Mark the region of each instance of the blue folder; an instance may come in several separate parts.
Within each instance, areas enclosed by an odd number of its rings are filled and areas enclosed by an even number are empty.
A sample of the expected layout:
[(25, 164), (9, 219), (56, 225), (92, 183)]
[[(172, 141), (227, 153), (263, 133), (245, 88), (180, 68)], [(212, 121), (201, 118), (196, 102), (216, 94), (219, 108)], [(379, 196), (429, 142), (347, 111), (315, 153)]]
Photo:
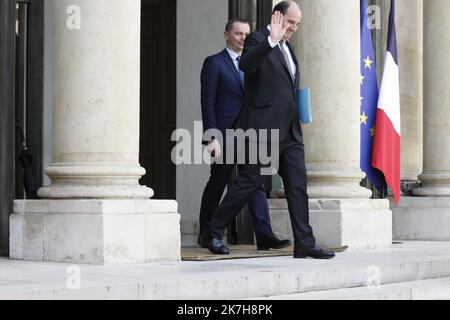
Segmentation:
[(304, 88), (302, 89), (298, 89), (298, 108), (299, 122), (302, 124), (311, 124), (312, 122), (312, 115), (311, 96), (311, 92), (310, 88)]

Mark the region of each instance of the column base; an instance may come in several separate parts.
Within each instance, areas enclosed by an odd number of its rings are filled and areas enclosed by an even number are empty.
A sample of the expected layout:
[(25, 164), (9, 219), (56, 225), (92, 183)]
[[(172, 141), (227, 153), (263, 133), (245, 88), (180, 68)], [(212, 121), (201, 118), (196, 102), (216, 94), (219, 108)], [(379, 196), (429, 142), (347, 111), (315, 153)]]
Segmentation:
[(116, 186), (112, 185), (98, 186), (72, 186), (53, 186), (40, 188), (38, 191), (38, 197), (46, 199), (149, 199), (154, 196), (154, 191), (150, 188), (138, 185), (134, 186)]
[(450, 197), (402, 197), (398, 205), (392, 206), (393, 216), (393, 238), (399, 240), (414, 240), (437, 241), (450, 241)]
[(138, 181), (145, 174), (146, 170), (138, 165), (108, 165), (104, 163), (92, 164), (94, 163), (73, 165), (69, 164), (53, 163), (51, 166), (45, 169), (45, 173), (49, 176), (53, 183), (49, 186), (38, 189), (38, 196), (43, 199), (149, 199), (154, 196), (154, 191), (150, 188), (139, 185)]
[(450, 197), (450, 186), (425, 185), (425, 186), (420, 187), (413, 190), (412, 191), (412, 195), (419, 197)]
[(177, 211), (177, 201), (138, 200), (16, 200), (14, 204), (14, 212), (10, 217), (10, 258), (20, 260), (43, 261), (90, 264), (118, 264), (147, 263), (157, 261), (181, 261), (180, 244), (180, 217)]
[(423, 197), (450, 197), (450, 173), (422, 173), (418, 178), (421, 182), (422, 186), (413, 190), (412, 193), (414, 196)]
[[(332, 199), (353, 199), (357, 198), (364, 199), (369, 199), (373, 193), (368, 189), (359, 186), (347, 187), (325, 186), (308, 186), (308, 195), (310, 199), (325, 199), (323, 198)], [(284, 187), (283, 189), (276, 190), (275, 195), (279, 198), (286, 198)]]
[[(389, 248), (392, 244), (392, 213), (389, 208), (389, 200), (353, 199), (330, 200), (328, 199), (310, 199), (309, 203), (310, 209), (310, 223), (313, 229), (318, 244), (323, 248), (336, 248), (348, 245), (350, 249), (362, 249)], [(272, 226), (275, 233), (281, 237), (293, 238), (292, 230), (287, 205), (287, 201), (283, 199), (270, 199), (269, 203)]]
[(310, 199), (370, 199), (372, 195), (371, 190), (360, 186), (360, 182), (365, 176), (365, 174), (359, 170), (322, 170), (308, 170), (308, 186), (307, 184), (308, 194)]

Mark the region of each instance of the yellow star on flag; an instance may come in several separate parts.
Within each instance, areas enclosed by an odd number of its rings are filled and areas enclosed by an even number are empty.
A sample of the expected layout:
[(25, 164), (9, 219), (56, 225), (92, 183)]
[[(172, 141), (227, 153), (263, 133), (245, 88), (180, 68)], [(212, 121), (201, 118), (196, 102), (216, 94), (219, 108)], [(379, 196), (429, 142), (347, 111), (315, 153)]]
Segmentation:
[(360, 84), (363, 85), (363, 81), (365, 78), (362, 74), (360, 77)]
[(366, 124), (367, 126), (367, 120), (368, 118), (364, 112), (363, 113), (361, 116), (361, 124)]
[(360, 102), (362, 106), (362, 102), (364, 99), (364, 97), (360, 97)]
[(367, 56), (367, 57), (364, 61), (365, 64), (365, 68), (371, 69), (371, 66), (374, 61), (371, 61), (369, 56)]
[(375, 132), (375, 128), (373, 127), (370, 129), (371, 137), (374, 137)]

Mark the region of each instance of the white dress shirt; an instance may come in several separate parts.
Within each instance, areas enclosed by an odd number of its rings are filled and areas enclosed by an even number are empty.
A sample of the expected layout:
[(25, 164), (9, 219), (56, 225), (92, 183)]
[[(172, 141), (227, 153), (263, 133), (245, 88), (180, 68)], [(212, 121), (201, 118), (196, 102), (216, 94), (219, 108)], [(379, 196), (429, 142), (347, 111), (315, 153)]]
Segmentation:
[[(296, 71), (296, 66), (289, 49), (286, 44), (286, 43), (281, 44), (280, 42), (278, 43), (274, 43), (269, 34), (268, 41), (269, 41), (269, 45), (273, 48), (278, 45), (282, 51), (283, 49), (287, 54), (290, 63), (291, 69), (295, 76), (297, 69)], [(270, 32), (270, 25), (267, 26), (267, 27)]]
[(233, 61), (235, 66), (236, 66), (238, 72), (240, 70), (239, 67), (239, 63), (238, 65), (237, 59), (240, 55), (227, 47), (226, 49), (228, 53)]

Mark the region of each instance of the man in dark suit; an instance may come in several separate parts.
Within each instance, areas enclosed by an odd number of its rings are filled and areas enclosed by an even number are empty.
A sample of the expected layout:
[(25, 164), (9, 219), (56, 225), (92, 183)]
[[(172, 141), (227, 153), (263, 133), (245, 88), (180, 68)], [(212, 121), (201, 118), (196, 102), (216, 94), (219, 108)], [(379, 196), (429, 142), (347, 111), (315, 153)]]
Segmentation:
[[(243, 20), (232, 20), (227, 23), (224, 35), (228, 47), (221, 52), (205, 59), (201, 74), (201, 100), (203, 124), (205, 131), (212, 129), (220, 130), (221, 136), (225, 139), (225, 130), (233, 127), (244, 103), (244, 74), (239, 68), (239, 62), (244, 45), (245, 38), (250, 32), (250, 26), (248, 22)], [(258, 250), (280, 249), (291, 245), (290, 240), (279, 240), (273, 233), (270, 223), (269, 211), (263, 180), (250, 197), (248, 201), (250, 213), (254, 227), (257, 243)], [(201, 236), (209, 226), (212, 214), (217, 208), (226, 186), (231, 176), (234, 166), (234, 161), (230, 163), (219, 161), (223, 164), (213, 163), (211, 167), (211, 175), (203, 193), (199, 220), (200, 224), (200, 233), (198, 244), (203, 247), (208, 247), (208, 243), (202, 243)], [(208, 149), (215, 158), (226, 159), (226, 148), (222, 147), (227, 141), (212, 137), (208, 142)]]
[[(309, 220), (307, 185), (303, 138), (298, 118), (297, 103), (297, 91), (300, 79), (299, 66), (293, 48), (288, 41), (301, 23), (301, 10), (294, 1), (283, 1), (274, 8), (270, 26), (249, 35), (246, 40), (240, 66), (245, 73), (245, 104), (236, 126), (241, 129), (278, 130), (280, 140), (270, 141), (270, 132), (267, 139), (259, 139), (258, 143), (279, 143), (279, 151), (277, 158), (280, 175), (283, 179), (294, 238), (294, 258), (304, 258), (308, 257), (326, 259), (334, 257), (334, 252), (322, 250), (317, 246)], [(261, 184), (265, 177), (261, 174), (262, 162), (255, 164), (245, 164), (218, 208), (213, 215), (210, 226), (203, 240), (208, 240), (210, 251), (217, 254), (227, 254), (229, 250), (222, 241), (223, 232), (227, 226), (253, 193)]]

